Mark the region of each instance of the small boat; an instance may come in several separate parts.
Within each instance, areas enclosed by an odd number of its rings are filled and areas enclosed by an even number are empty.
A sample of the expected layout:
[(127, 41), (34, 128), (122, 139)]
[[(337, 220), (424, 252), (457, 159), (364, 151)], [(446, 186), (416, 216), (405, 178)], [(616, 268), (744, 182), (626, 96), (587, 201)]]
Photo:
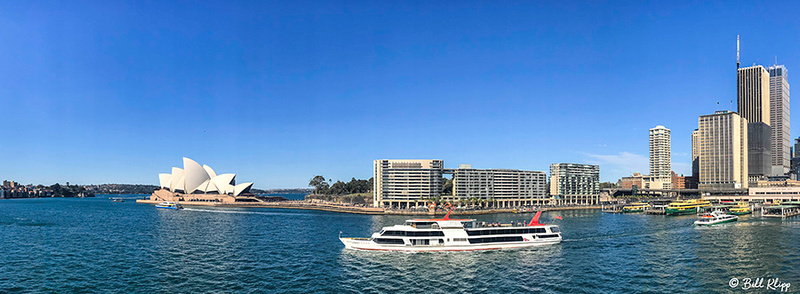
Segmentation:
[(704, 214), (699, 217), (701, 218), (694, 222), (695, 225), (713, 225), (722, 223), (731, 222), (738, 220), (738, 216), (725, 214), (724, 212), (720, 211), (716, 211)]
[(183, 207), (179, 204), (175, 202), (170, 202), (166, 201), (155, 205), (156, 208), (169, 209), (173, 209), (177, 210), (178, 209), (182, 209)]
[(121, 198), (112, 198), (112, 202), (123, 202), (125, 201)]
[(651, 207), (651, 205), (647, 203), (644, 203), (640, 202), (638, 203), (632, 203), (628, 205), (623, 206), (622, 210), (620, 210), (624, 213), (628, 213), (643, 212)]
[(753, 213), (749, 205), (745, 202), (738, 202), (736, 206), (730, 209), (730, 214), (737, 215), (741, 215), (749, 214)]

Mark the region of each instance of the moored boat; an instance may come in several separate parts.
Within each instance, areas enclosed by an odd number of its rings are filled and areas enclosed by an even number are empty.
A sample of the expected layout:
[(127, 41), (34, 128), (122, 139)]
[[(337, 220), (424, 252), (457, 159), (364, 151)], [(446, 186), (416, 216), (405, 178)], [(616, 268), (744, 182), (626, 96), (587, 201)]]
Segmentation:
[(632, 203), (628, 205), (623, 206), (622, 210), (620, 210), (624, 213), (628, 213), (643, 212), (651, 207), (651, 205), (647, 203), (640, 202), (638, 203)]
[(730, 208), (730, 210), (729, 214), (736, 215), (742, 215), (751, 214), (752, 210), (749, 205), (745, 202), (738, 202), (736, 206), (732, 208)]
[(416, 219), (408, 220), (402, 225), (396, 225), (382, 228), (380, 232), (375, 233), (369, 238), (357, 238), (339, 237), (340, 241), (349, 249), (366, 250), (419, 252), (444, 251), (464, 251), (510, 249), (560, 243), (562, 239), (559, 226), (543, 224), (538, 222), (541, 210), (533, 218), (529, 224), (487, 224), (471, 219), (449, 219), (449, 213), (442, 219)]
[(668, 215), (694, 214), (698, 212), (700, 208), (704, 207), (711, 206), (710, 202), (708, 200), (696, 199), (692, 199), (690, 200), (673, 202), (668, 205), (665, 210), (665, 214)]
[(182, 209), (183, 207), (179, 204), (175, 202), (170, 202), (166, 201), (155, 205), (156, 208), (167, 209), (173, 209), (177, 210), (178, 209)]
[(704, 214), (699, 217), (701, 218), (694, 222), (695, 225), (713, 225), (722, 223), (731, 222), (738, 220), (738, 216), (734, 215), (730, 215), (720, 211), (716, 211)]

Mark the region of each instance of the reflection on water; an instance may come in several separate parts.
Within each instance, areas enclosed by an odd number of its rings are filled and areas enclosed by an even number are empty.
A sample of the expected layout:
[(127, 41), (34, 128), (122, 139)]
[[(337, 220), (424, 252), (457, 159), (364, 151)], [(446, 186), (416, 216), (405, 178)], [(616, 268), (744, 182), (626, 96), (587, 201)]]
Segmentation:
[[(165, 210), (131, 202), (113, 203), (106, 199), (40, 199), (0, 201), (0, 234), (3, 238), (0, 255), (0, 292), (260, 292), (341, 293), (356, 292), (503, 293), (536, 292), (589, 293), (614, 292), (729, 292), (728, 281), (732, 278), (777, 277), (794, 285), (792, 291), (800, 290), (800, 219), (767, 219), (751, 215), (742, 216), (738, 222), (708, 227), (693, 226), (694, 216), (669, 217), (640, 214), (605, 214), (595, 210), (568, 211), (544, 213), (541, 220), (561, 225), (564, 241), (560, 244), (514, 250), (479, 252), (404, 253), (345, 250), (337, 238), (338, 234), (367, 237), (384, 227), (402, 223), (409, 217), (356, 215), (319, 211), (253, 208), (188, 207), (181, 211)], [(533, 213), (474, 216), (478, 221), (503, 222), (529, 220)], [(564, 220), (554, 220), (553, 215), (560, 215)]]

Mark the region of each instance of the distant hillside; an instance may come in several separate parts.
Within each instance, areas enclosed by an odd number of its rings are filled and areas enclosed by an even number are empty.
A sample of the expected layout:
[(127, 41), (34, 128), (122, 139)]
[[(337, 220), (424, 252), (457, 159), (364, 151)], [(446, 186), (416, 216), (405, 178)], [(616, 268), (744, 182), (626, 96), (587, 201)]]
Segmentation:
[(250, 192), (254, 194), (310, 194), (313, 190), (314, 189), (304, 188), (297, 188), (295, 189), (265, 189), (267, 190), (259, 189), (251, 189)]
[(85, 185), (84, 188), (89, 192), (96, 194), (150, 194), (159, 187), (154, 185), (130, 184), (102, 184), (100, 185)]

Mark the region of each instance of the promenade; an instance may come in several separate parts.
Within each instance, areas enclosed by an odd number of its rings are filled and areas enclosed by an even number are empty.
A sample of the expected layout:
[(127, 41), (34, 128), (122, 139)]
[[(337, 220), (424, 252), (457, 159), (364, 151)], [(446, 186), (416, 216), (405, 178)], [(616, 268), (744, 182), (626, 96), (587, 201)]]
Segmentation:
[[(409, 215), (428, 216), (445, 215), (448, 211), (439, 211), (433, 212), (427, 211), (397, 210), (369, 207), (363, 207), (337, 204), (333, 203), (315, 203), (304, 201), (257, 202), (228, 204), (209, 202), (180, 201), (179, 204), (188, 206), (238, 207), (273, 208), (316, 210), (346, 213), (377, 215)], [(463, 210), (455, 209), (450, 215), (474, 215), (483, 214), (514, 213), (515, 209), (479, 209)], [(601, 206), (547, 206), (527, 212), (540, 211), (552, 211), (571, 210), (594, 209), (601, 209)], [(135, 202), (145, 204), (156, 204), (163, 201), (147, 200), (140, 199)]]

